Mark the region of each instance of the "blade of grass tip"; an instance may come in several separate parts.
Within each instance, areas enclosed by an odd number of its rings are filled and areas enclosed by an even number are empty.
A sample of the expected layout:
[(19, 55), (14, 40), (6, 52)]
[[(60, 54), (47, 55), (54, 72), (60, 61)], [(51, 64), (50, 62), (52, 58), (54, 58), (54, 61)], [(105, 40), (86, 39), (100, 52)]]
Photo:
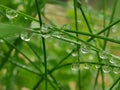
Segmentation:
[(113, 84), (108, 90), (112, 90), (116, 84), (120, 81), (120, 76)]
[[(46, 46), (45, 39), (42, 37), (43, 51), (44, 56), (44, 60), (45, 74), (45, 90), (47, 90), (47, 59), (46, 50)], [(35, 0), (36, 7), (38, 15), (40, 27), (41, 30), (42, 28), (42, 22), (41, 13), (39, 7), (38, 0)]]
[[(112, 23), (115, 13), (118, 1), (119, 0), (115, 0), (114, 3), (114, 4), (111, 16), (109, 23), (109, 25)], [(107, 45), (107, 41), (105, 39), (103, 47), (104, 51), (105, 50)], [(109, 37), (110, 31), (110, 27), (106, 34), (106, 37)]]

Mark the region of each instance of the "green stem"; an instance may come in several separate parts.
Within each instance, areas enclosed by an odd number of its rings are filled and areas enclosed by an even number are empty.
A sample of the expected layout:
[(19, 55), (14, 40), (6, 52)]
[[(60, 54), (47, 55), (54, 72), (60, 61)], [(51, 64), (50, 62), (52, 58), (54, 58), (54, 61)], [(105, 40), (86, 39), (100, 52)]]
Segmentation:
[[(74, 0), (74, 11), (75, 19), (74, 17), (75, 21), (75, 28), (77, 32), (78, 30), (78, 24), (77, 19), (78, 21), (77, 12), (77, 0)], [(80, 70), (78, 70), (78, 84), (79, 90), (80, 90)], [(78, 53), (77, 51), (78, 59), (77, 57), (78, 62), (80, 62), (79, 55), (80, 55), (79, 50), (79, 45), (77, 43), (77, 47)], [(78, 38), (79, 36), (76, 32), (76, 37)], [(78, 43), (78, 39), (77, 40)]]
[[(111, 16), (109, 24), (111, 24), (113, 20), (115, 13), (117, 5), (118, 0), (115, 0), (114, 3), (114, 4)], [(104, 41), (103, 50), (105, 50), (107, 45), (107, 41), (106, 40)], [(106, 34), (106, 37), (109, 37), (110, 31), (110, 27)]]
[(120, 76), (113, 84), (110, 88), (109, 90), (112, 90), (115, 85), (120, 81)]
[(82, 8), (82, 6), (80, 2), (78, 3), (78, 7), (80, 10), (86, 23), (90, 33), (92, 33), (92, 30), (89, 23), (85, 14)]
[[(45, 74), (45, 90), (47, 90), (47, 61), (46, 48), (45, 40), (42, 36), (42, 42), (43, 48), (44, 60)], [(38, 0), (35, 0), (37, 10), (39, 19), (40, 29), (42, 29), (42, 22), (41, 15), (39, 7)]]

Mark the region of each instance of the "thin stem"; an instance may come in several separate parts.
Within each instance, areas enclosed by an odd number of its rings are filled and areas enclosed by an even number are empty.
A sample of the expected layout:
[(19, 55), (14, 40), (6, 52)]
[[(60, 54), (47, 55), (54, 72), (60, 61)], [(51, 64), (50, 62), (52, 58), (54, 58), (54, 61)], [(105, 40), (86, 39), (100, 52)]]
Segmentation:
[[(78, 21), (77, 12), (77, 0), (74, 0), (74, 9), (75, 21), (75, 28), (77, 32), (78, 30), (78, 24), (77, 19)], [(78, 70), (78, 84), (79, 90), (80, 90), (80, 70)], [(80, 62), (79, 55), (80, 55), (79, 52), (79, 45), (77, 43), (77, 48), (78, 52), (77, 51), (78, 59), (77, 57), (78, 62)], [(76, 37), (78, 38), (79, 36), (76, 32)], [(77, 42), (78, 42), (78, 40), (77, 38)]]
[[(114, 3), (114, 4), (111, 16), (109, 24), (111, 24), (113, 20), (115, 13), (117, 5), (118, 0), (115, 0)], [(105, 50), (107, 45), (107, 41), (105, 40), (103, 47), (103, 50)], [(109, 37), (110, 31), (110, 27), (106, 34), (106, 37)]]
[[(42, 42), (43, 48), (44, 60), (45, 74), (45, 90), (47, 90), (47, 61), (46, 48), (45, 40), (42, 36)], [(39, 19), (40, 29), (42, 29), (42, 22), (41, 15), (39, 7), (38, 0), (35, 0), (37, 10)]]
[(115, 85), (120, 81), (120, 76), (113, 84), (110, 88), (109, 90), (112, 90)]
[(86, 23), (90, 33), (92, 33), (92, 30), (89, 23), (85, 14), (82, 8), (82, 6), (80, 2), (78, 2), (78, 7), (80, 10)]
[(96, 78), (95, 79), (94, 86), (93, 90), (95, 90), (97, 83), (98, 78), (100, 70), (98, 68)]

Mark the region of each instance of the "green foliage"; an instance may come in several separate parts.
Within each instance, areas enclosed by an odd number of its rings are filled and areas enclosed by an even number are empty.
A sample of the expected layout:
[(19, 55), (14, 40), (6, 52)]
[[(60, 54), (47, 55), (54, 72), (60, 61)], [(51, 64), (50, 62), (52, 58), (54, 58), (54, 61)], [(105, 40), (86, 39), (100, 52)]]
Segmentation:
[(33, 0), (1, 0), (0, 3), (0, 76), (0, 90), (119, 90), (120, 84), (120, 59), (119, 46), (120, 42), (119, 38), (120, 31), (118, 31), (120, 19), (119, 18), (119, 5), (120, 1), (118, 0), (108, 1), (110, 0), (103, 0), (94, 2), (94, 0)]

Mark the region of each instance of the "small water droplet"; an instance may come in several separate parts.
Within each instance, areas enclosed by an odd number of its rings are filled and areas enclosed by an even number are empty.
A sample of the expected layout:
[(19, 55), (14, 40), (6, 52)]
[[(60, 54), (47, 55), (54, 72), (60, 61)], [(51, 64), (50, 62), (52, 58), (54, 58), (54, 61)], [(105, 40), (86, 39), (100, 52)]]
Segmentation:
[(3, 43), (5, 41), (2, 39), (0, 39), (0, 43)]
[(87, 54), (89, 52), (90, 48), (88, 45), (84, 44), (82, 44), (80, 48), (80, 50), (83, 54)]
[(108, 57), (108, 56), (107, 52), (103, 51), (102, 51), (98, 53), (100, 54), (99, 55), (101, 59), (107, 59)]
[(114, 67), (113, 70), (114, 75), (115, 74), (119, 74), (120, 72), (120, 68)]
[(77, 52), (76, 51), (72, 53), (73, 58), (74, 57), (78, 56)]
[(112, 68), (110, 66), (106, 65), (105, 64), (102, 68), (104, 73), (109, 73), (110, 72)]
[(18, 15), (16, 11), (11, 9), (7, 9), (6, 12), (6, 16), (11, 20), (17, 17)]
[(63, 25), (61, 29), (65, 30), (64, 29), (70, 30), (71, 28), (72, 27), (68, 24), (64, 24), (66, 25)]
[(95, 68), (98, 69), (101, 67), (101, 66), (97, 64), (96, 66), (95, 64)]
[(84, 65), (84, 69), (90, 69), (90, 64), (86, 63)]
[(113, 57), (112, 56), (109, 60), (109, 61), (111, 64), (115, 64), (115, 58)]
[(25, 41), (30, 41), (30, 39), (32, 35), (32, 33), (30, 32), (24, 32), (20, 34), (20, 38)]
[(51, 28), (50, 30), (50, 25), (43, 25), (42, 28), (43, 29), (39, 32), (41, 32), (41, 36), (45, 38), (47, 38), (51, 37), (53, 32)]
[(79, 63), (75, 62), (73, 64), (72, 62), (71, 69), (73, 71), (78, 71), (79, 69)]

